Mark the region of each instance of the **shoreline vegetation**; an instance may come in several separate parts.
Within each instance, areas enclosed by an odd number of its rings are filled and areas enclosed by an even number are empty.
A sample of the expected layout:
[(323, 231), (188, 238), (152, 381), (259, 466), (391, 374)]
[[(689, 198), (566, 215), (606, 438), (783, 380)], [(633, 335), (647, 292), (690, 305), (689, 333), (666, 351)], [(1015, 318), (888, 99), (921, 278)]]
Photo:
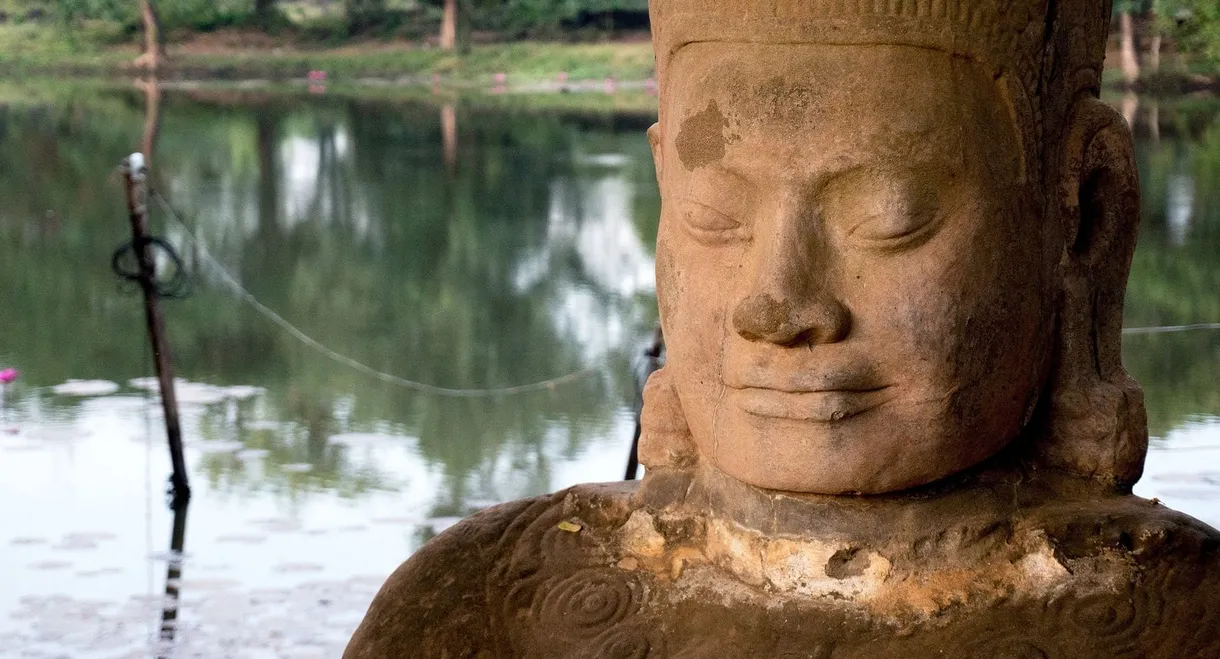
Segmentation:
[[(0, 0), (0, 80), (67, 78), (115, 80), (155, 77), (159, 82), (192, 85), (220, 83), (255, 86), (294, 83), (320, 88), (333, 86), (399, 88), (415, 87), (500, 94), (558, 92), (647, 95), (655, 92), (655, 65), (648, 29), (647, 0), (251, 0)], [(1220, 92), (1220, 6), (1215, 0), (1117, 0), (1103, 83), (1108, 89), (1154, 96)]]
[[(406, 40), (367, 39), (338, 46), (303, 44), (240, 44), (240, 35), (218, 45), (222, 34), (213, 34), (202, 43), (189, 42), (168, 45), (168, 56), (154, 76), (165, 83), (193, 86), (215, 83), (256, 85), (292, 83), (393, 88), (428, 86), (468, 91), (609, 93), (652, 92), (655, 72), (652, 47), (646, 35), (598, 43), (570, 43), (535, 41), (478, 44), (461, 54)], [(63, 44), (63, 48), (31, 45), (29, 37), (14, 39), (11, 28), (0, 25), (0, 79), (65, 78), (125, 79), (150, 76), (136, 61), (139, 51), (132, 45)], [(1131, 81), (1121, 73), (1116, 54), (1108, 58), (1104, 84), (1111, 89), (1155, 96), (1207, 93), (1220, 95), (1220, 72), (1205, 72), (1186, 66), (1147, 72)]]
[[(520, 86), (585, 88), (591, 81), (601, 85), (643, 85), (655, 75), (651, 42), (644, 36), (599, 43), (564, 43), (537, 41), (475, 44), (465, 53), (450, 52), (424, 43), (401, 40), (363, 39), (337, 46), (246, 39), (240, 32), (225, 31), (167, 46), (167, 56), (155, 74), (161, 80), (222, 81), (273, 81), (356, 82), (426, 84), (438, 82), (446, 86)], [(139, 51), (132, 45), (102, 45), (72, 41), (0, 24), (0, 78), (49, 77), (119, 78), (150, 75), (136, 61)]]

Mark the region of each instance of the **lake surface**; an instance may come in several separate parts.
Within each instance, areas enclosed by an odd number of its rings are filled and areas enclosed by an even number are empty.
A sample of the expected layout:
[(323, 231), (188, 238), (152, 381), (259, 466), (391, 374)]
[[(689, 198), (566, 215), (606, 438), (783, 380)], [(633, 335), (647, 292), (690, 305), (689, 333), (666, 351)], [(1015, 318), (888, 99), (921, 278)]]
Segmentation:
[[(166, 90), (154, 155), (156, 184), (184, 224), (154, 204), (153, 228), (177, 247), (194, 279), (188, 298), (164, 303), (178, 372), (193, 497), (182, 556), (169, 551), (173, 520), (163, 493), (169, 468), (138, 293), (111, 274), (111, 252), (130, 237), (116, 164), (145, 140), (146, 98), (133, 90), (0, 88), (0, 366), (21, 369), (0, 410), (0, 652), (31, 657), (143, 657), (158, 652), (168, 569), (181, 569), (173, 656), (337, 657), (383, 578), (422, 543), (463, 516), (488, 505), (584, 482), (621, 479), (634, 424), (635, 368), (656, 324), (652, 253), (659, 203), (644, 131), (652, 118), (595, 107), (560, 112), (467, 99), (396, 98), (371, 100), (325, 94)], [(1194, 100), (1171, 103), (1116, 99), (1136, 124), (1144, 220), (1128, 298), (1127, 325), (1141, 328), (1220, 322), (1220, 103)], [(1145, 386), (1153, 444), (1140, 492), (1220, 526), (1220, 329), (1130, 334), (1125, 346), (1126, 365)], [(539, 383), (525, 393), (451, 396), (427, 390), (508, 388)]]

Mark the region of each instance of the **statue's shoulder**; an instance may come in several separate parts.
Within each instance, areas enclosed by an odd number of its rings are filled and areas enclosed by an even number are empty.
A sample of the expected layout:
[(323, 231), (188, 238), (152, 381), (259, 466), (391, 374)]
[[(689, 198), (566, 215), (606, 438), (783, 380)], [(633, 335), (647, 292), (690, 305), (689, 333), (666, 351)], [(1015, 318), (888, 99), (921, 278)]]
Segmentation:
[(1197, 564), (1210, 567), (1220, 560), (1220, 531), (1195, 518), (1167, 507), (1157, 501), (1134, 496), (1122, 496), (1086, 501), (1073, 501), (1049, 508), (1039, 515), (1038, 523), (1045, 528), (1060, 555), (1070, 559), (1087, 556), (1106, 551), (1118, 551), (1130, 556), (1134, 563), (1145, 567), (1152, 562), (1169, 559), (1190, 559)]
[(1074, 630), (1091, 640), (1099, 656), (1189, 659), (1213, 659), (1220, 656), (1220, 531), (1192, 517), (1135, 495), (1100, 501), (1067, 506), (1047, 518), (1047, 535), (1058, 559), (1073, 575), (1084, 577), (1091, 572), (1111, 579), (1097, 581), (1094, 589), (1080, 587), (1075, 594), (1052, 601), (1055, 617), (1070, 622)]
[(582, 485), (553, 494), (497, 505), (470, 516), (426, 543), (388, 578), (347, 648), (344, 659), (397, 659), (401, 657), (486, 659), (511, 656), (511, 643), (502, 620), (513, 585), (538, 574), (580, 569), (567, 563), (593, 560), (604, 553), (605, 536), (626, 513), (632, 489), (630, 485)]

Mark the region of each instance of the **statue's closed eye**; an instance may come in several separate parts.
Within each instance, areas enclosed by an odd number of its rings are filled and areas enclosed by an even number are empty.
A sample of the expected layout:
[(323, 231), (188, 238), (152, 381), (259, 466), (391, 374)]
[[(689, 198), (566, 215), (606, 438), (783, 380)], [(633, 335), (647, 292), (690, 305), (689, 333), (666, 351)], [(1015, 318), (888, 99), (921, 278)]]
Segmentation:
[(913, 247), (934, 234), (945, 214), (941, 208), (939, 191), (933, 187), (920, 186), (916, 181), (882, 181), (872, 180), (846, 189), (841, 186), (824, 200), (823, 208), (828, 220), (841, 228), (848, 243), (863, 247), (889, 250)]
[(935, 220), (942, 215), (934, 209), (928, 209), (917, 212), (911, 212), (904, 210), (896, 210), (862, 218), (845, 234), (849, 240), (867, 247), (875, 247), (887, 249), (899, 249), (914, 246), (932, 234), (939, 223)]
[(688, 199), (682, 201), (682, 215), (686, 228), (693, 237), (702, 242), (715, 244), (745, 239), (747, 237), (742, 223), (732, 218), (726, 213), (700, 202)]

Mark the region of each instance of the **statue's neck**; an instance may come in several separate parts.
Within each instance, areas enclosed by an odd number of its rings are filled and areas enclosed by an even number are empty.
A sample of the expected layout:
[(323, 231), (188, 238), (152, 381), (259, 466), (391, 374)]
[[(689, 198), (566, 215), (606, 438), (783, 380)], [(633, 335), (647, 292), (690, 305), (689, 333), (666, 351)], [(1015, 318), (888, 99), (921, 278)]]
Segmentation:
[(645, 475), (637, 500), (647, 508), (666, 509), (690, 515), (714, 517), (767, 536), (810, 537), (879, 544), (892, 537), (921, 537), (944, 530), (987, 525), (1019, 517), (1022, 512), (1057, 501), (1098, 497), (1096, 485), (1060, 476), (1032, 475), (1010, 461), (997, 461), (927, 486), (892, 494), (867, 496), (802, 494), (766, 490), (741, 482), (702, 462), (687, 470), (654, 470)]

